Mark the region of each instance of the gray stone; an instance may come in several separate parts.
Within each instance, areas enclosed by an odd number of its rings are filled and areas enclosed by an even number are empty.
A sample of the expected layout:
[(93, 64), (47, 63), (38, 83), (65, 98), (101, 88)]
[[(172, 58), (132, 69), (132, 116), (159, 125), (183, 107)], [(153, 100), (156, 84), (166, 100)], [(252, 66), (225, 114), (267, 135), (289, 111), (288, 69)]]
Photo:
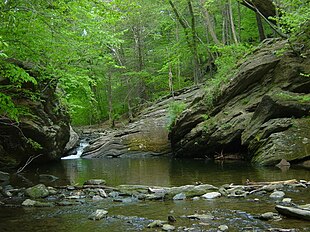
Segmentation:
[(221, 196), (221, 193), (217, 192), (209, 192), (211, 193), (207, 193), (201, 196), (203, 198), (208, 199), (212, 199), (217, 198)]
[(98, 209), (88, 217), (90, 220), (100, 220), (105, 217), (108, 213), (108, 211), (102, 209)]
[(29, 207), (50, 207), (54, 206), (53, 203), (49, 202), (42, 202), (29, 199), (26, 199), (26, 200), (22, 202), (22, 206)]
[(217, 227), (219, 228), (218, 229), (221, 231), (228, 231), (229, 227), (226, 225), (221, 225)]
[(104, 199), (100, 196), (98, 195), (97, 195), (96, 195), (92, 197), (92, 200), (95, 201), (100, 201)]
[(103, 185), (107, 182), (105, 180), (101, 179), (89, 179), (91, 180), (87, 180), (84, 184), (85, 185)]
[(149, 228), (162, 227), (164, 223), (167, 223), (164, 221), (158, 220), (154, 220), (154, 221), (148, 224), (147, 227)]
[(275, 192), (271, 193), (269, 197), (272, 198), (283, 198), (285, 195), (286, 194), (282, 191), (273, 191)]
[(292, 201), (292, 199), (290, 198), (285, 198), (281, 201), (284, 203), (291, 203)]
[(109, 197), (108, 196), (104, 190), (102, 189), (98, 189), (98, 192), (101, 197), (105, 198)]
[(213, 220), (214, 218), (214, 216), (209, 214), (192, 214), (194, 215), (190, 215), (186, 216), (187, 218), (196, 220), (200, 220), (204, 221), (209, 220)]
[(175, 229), (175, 227), (169, 224), (165, 224), (162, 226), (162, 230), (167, 231), (174, 231)]
[(70, 124), (70, 135), (69, 140), (66, 145), (65, 148), (64, 152), (66, 152), (70, 150), (76, 146), (78, 144), (79, 140), (79, 135), (75, 132), (71, 126)]
[(26, 207), (33, 206), (34, 206), (36, 202), (36, 201), (29, 199), (27, 199), (22, 202), (22, 206), (28, 206)]
[(258, 217), (261, 219), (264, 220), (274, 220), (279, 219), (279, 215), (276, 213), (271, 212), (267, 212), (262, 214)]
[(37, 185), (26, 189), (25, 194), (30, 197), (33, 198), (40, 198), (47, 197), (49, 194), (49, 192), (47, 188), (44, 184), (39, 184)]
[(186, 195), (183, 193), (178, 193), (180, 194), (176, 194), (173, 198), (173, 200), (185, 200), (186, 199)]
[(10, 174), (9, 173), (0, 171), (0, 181), (4, 181), (2, 182), (6, 181), (9, 181), (10, 177)]

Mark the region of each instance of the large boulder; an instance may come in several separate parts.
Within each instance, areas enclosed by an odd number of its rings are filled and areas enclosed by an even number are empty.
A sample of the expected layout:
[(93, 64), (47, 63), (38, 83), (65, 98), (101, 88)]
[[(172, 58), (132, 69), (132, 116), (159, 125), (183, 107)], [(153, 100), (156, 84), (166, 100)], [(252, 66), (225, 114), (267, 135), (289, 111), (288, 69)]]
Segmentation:
[(124, 127), (117, 130), (107, 130), (103, 133), (85, 149), (82, 155), (83, 158), (121, 157), (137, 155), (140, 156), (157, 156), (170, 154), (171, 152), (170, 142), (168, 138), (169, 108), (172, 103), (179, 104), (183, 104), (187, 105), (192, 102), (202, 98), (203, 93), (204, 93), (202, 89), (198, 87), (191, 87), (193, 88), (183, 89), (175, 93), (174, 97), (170, 96), (165, 97), (141, 111), (134, 121)]
[[(310, 53), (308, 49), (304, 48), (299, 51), (287, 49), (287, 41), (267, 41), (241, 64), (238, 68), (238, 72), (233, 76), (228, 84), (222, 88), (221, 92), (213, 102), (213, 108), (208, 103), (210, 97), (206, 94), (203, 100), (197, 102), (187, 109), (177, 118), (176, 122), (169, 135), (174, 155), (178, 157), (194, 157), (223, 158), (236, 157), (251, 160), (255, 163), (266, 165), (274, 165), (282, 159), (295, 162), (309, 159), (310, 123), (309, 119), (310, 113), (310, 79), (305, 74), (310, 73), (310, 60), (306, 58)], [(282, 55), (277, 55), (278, 51), (283, 51), (284, 47), (288, 50)]]
[[(13, 89), (5, 94), (10, 95), (15, 105), (24, 112), (20, 117), (17, 124), (5, 116), (0, 116), (0, 166), (7, 167), (14, 167), (23, 166), (27, 160), (41, 161), (45, 162), (59, 159), (63, 153), (70, 136), (69, 117), (67, 110), (61, 103), (57, 94), (57, 82), (50, 81), (46, 83), (45, 81), (40, 81), (36, 86), (31, 83), (24, 83), (20, 89)], [(27, 69), (28, 75), (33, 75), (35, 79), (39, 80), (44, 79), (39, 73), (31, 71)], [(21, 61), (12, 60), (8, 61), (21, 68), (26, 68)], [(7, 78), (1, 78), (0, 85), (11, 85)]]

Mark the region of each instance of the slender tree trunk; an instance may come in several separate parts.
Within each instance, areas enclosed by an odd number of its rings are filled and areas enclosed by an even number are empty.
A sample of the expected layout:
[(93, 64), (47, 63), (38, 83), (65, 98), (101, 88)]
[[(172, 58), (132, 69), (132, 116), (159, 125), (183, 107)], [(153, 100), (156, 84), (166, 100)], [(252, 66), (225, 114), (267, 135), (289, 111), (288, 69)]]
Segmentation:
[(174, 95), (173, 80), (173, 76), (172, 72), (171, 63), (169, 63), (169, 80), (168, 78), (169, 82), (169, 86), (170, 92), (174, 100)]
[(220, 44), (220, 42), (217, 37), (215, 32), (213, 23), (211, 23), (211, 17), (208, 11), (204, 6), (206, 0), (200, 0), (201, 8), (204, 18), (204, 22), (212, 38), (214, 43), (218, 45)]
[(237, 1), (238, 7), (238, 39), (240, 43), (241, 41), (241, 14), (240, 3), (241, 2)]
[(126, 79), (127, 87), (128, 91), (127, 89), (127, 102), (128, 112), (128, 116), (129, 122), (132, 122), (133, 120), (133, 114), (131, 104), (131, 98), (132, 98), (131, 94), (132, 96), (131, 91), (131, 84), (130, 79), (128, 76)]
[(197, 45), (198, 43), (196, 28), (196, 25), (195, 18), (192, 5), (190, 0), (187, 1), (189, 10), (191, 17), (191, 24), (192, 42), (192, 49), (194, 61), (194, 83), (197, 85), (200, 81), (202, 75), (201, 72), (200, 62), (199, 58)]
[(233, 38), (235, 44), (238, 44), (237, 35), (236, 37), (236, 32), (234, 24), (233, 17), (232, 7), (231, 0), (228, 1), (229, 17), (231, 29), (232, 34)]
[[(170, 4), (174, 12), (177, 19), (181, 25), (183, 27), (187, 43), (192, 54), (193, 58), (193, 63), (194, 69), (193, 67), (194, 84), (198, 84), (202, 75), (201, 69), (200, 65), (201, 66), (197, 48), (198, 40), (196, 30), (196, 24), (194, 15), (192, 5), (190, 0), (187, 0), (187, 2), (189, 10), (191, 17), (191, 26), (189, 26), (187, 22), (181, 17), (175, 6), (171, 0), (169, 0), (169, 4)], [(190, 36), (189, 29), (191, 29), (191, 34)]]
[(265, 38), (266, 40), (266, 38), (263, 25), (261, 18), (261, 17), (256, 11), (255, 15), (256, 13), (256, 18), (258, 29), (260, 41), (263, 41)]
[(111, 75), (112, 74), (108, 73), (108, 77), (107, 90), (107, 94), (109, 110), (109, 123), (112, 128), (115, 126), (113, 112), (112, 94), (112, 82)]

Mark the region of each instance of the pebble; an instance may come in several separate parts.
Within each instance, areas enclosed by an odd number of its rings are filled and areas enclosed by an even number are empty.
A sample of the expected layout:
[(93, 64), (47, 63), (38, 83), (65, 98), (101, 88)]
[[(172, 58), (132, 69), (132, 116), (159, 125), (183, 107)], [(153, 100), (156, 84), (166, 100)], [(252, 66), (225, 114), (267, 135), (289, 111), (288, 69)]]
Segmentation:
[(87, 180), (84, 184), (85, 185), (103, 185), (107, 182), (105, 180), (101, 179), (89, 179), (91, 180)]
[(149, 228), (160, 227), (162, 227), (164, 225), (162, 224), (166, 222), (159, 220), (155, 220), (146, 226)]
[(271, 193), (269, 197), (272, 198), (283, 198), (285, 195), (286, 194), (282, 191), (273, 191), (275, 192)]
[(226, 231), (230, 228), (226, 225), (221, 225), (217, 228), (221, 231)]
[(162, 230), (167, 231), (171, 231), (175, 230), (175, 227), (171, 225), (167, 224), (165, 224), (162, 226)]
[(207, 193), (201, 196), (203, 198), (208, 199), (212, 199), (217, 198), (221, 196), (221, 193), (217, 192), (209, 192), (211, 193)]
[(108, 211), (102, 209), (98, 209), (88, 217), (90, 220), (100, 220), (108, 214)]
[(178, 193), (180, 194), (176, 194), (173, 198), (173, 200), (185, 200), (186, 199), (186, 195), (183, 193)]
[(292, 201), (292, 199), (290, 198), (285, 198), (281, 201), (284, 203), (291, 203)]

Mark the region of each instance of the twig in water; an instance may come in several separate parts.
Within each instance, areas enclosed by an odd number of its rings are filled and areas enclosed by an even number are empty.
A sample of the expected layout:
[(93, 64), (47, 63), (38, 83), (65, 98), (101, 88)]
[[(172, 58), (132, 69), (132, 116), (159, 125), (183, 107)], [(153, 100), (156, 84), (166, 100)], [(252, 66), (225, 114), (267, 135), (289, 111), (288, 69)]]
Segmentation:
[(24, 166), (20, 167), (16, 172), (16, 174), (18, 174), (22, 172), (26, 167), (27, 166), (35, 159), (44, 154), (40, 154), (35, 156), (30, 156), (26, 162)]

